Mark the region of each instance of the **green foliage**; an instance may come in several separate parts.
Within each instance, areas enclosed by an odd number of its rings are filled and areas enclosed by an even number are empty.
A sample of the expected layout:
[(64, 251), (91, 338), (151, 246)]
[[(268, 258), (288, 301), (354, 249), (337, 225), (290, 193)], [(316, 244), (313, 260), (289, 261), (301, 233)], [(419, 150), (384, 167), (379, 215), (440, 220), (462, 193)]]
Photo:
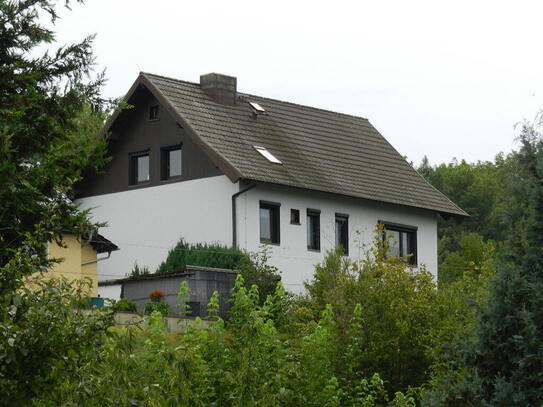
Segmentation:
[(193, 244), (188, 243), (181, 239), (176, 246), (170, 250), (165, 261), (161, 263), (156, 272), (159, 273), (165, 273), (182, 270), (185, 266), (189, 265), (206, 267), (230, 269), (237, 269), (239, 265), (246, 256), (241, 250), (217, 244), (205, 244), (201, 243)]
[(516, 406), (539, 405), (543, 404), (543, 378), (540, 373), (543, 369), (543, 350), (541, 346), (541, 337), (543, 333), (543, 321), (541, 314), (543, 303), (543, 142), (539, 133), (533, 126), (524, 125), (520, 138), (522, 145), (519, 155), (527, 174), (531, 174), (529, 206), (531, 217), (527, 233), (528, 239), (524, 257), (521, 266), (506, 266), (500, 270), (494, 283), (491, 288), (489, 301), (478, 318), (477, 337), (473, 347), (468, 348), (468, 366), (473, 368), (474, 376), (478, 379), (472, 387), (476, 397), (480, 398), (489, 405), (503, 405)]
[[(181, 270), (188, 265), (239, 270), (248, 288), (256, 284), (259, 288), (260, 305), (266, 300), (267, 296), (274, 293), (277, 283), (282, 279), (277, 268), (268, 264), (269, 254), (269, 249), (264, 246), (260, 252), (254, 253), (247, 253), (239, 249), (216, 244), (190, 244), (181, 239), (174, 248), (169, 251), (167, 258), (157, 269), (157, 273), (164, 273)], [(136, 276), (147, 274), (144, 269), (139, 268), (136, 264), (131, 275)]]
[(73, 186), (86, 168), (98, 168), (105, 163), (105, 142), (96, 138), (97, 133), (85, 133), (97, 129), (105, 118), (104, 105), (98, 93), (103, 80), (101, 76), (90, 82), (86, 81), (93, 65), (92, 36), (83, 41), (40, 56), (37, 50), (54, 40), (54, 33), (37, 19), (40, 14), (54, 21), (57, 17), (54, 1), (39, 0), (30, 2), (0, 2), (0, 124), (0, 214), (0, 262), (2, 269), (0, 276), (0, 299), (10, 300), (9, 292), (21, 286), (21, 277), (47, 268), (52, 260), (47, 258), (46, 244), (54, 239), (60, 241), (63, 232), (86, 233), (94, 228), (68, 199), (73, 197)]
[[(154, 290), (150, 293), (149, 297), (151, 301), (146, 303), (144, 309), (144, 314), (151, 315), (156, 312), (157, 312), (164, 316), (169, 315), (170, 311), (168, 304), (164, 300), (165, 293), (159, 290)], [(181, 285), (186, 284), (184, 281)]]
[[(177, 295), (178, 299), (177, 307), (181, 310), (181, 315), (187, 316), (191, 314), (191, 310), (189, 305), (187, 304), (190, 298), (190, 294), (189, 285), (187, 281), (182, 281)], [(218, 293), (214, 292), (212, 296), (211, 301), (212, 301), (209, 306), (214, 309), (216, 299), (218, 301)], [(217, 303), (217, 311), (219, 308), (218, 302)]]
[(481, 247), (486, 244), (493, 245), (496, 251), (495, 259), (500, 263), (511, 263), (520, 264), (527, 244), (527, 228), (531, 211), (527, 203), (529, 199), (529, 187), (531, 175), (522, 164), (521, 152), (515, 151), (505, 156), (499, 153), (493, 162), (482, 162), (470, 163), (454, 160), (450, 163), (432, 167), (426, 157), (418, 170), (431, 184), (468, 212), (472, 217), (462, 220), (439, 217), (438, 227), (439, 237), (439, 272), (444, 281), (452, 281), (460, 276), (463, 270), (471, 268), (465, 264), (473, 259), (465, 259), (467, 248), (470, 244), (481, 253), (488, 252), (488, 248)]
[[(62, 385), (47, 393), (34, 405), (42, 407), (63, 405), (94, 406), (123, 406), (128, 405), (175, 406), (307, 406), (414, 407), (412, 398), (399, 393), (390, 402), (384, 389), (383, 381), (376, 375), (360, 379), (354, 384), (349, 384), (335, 377), (335, 346), (337, 342), (334, 315), (330, 307), (325, 308), (319, 321), (303, 336), (295, 340), (284, 338), (276, 328), (272, 310), (280, 307), (276, 302), (284, 303), (287, 298), (281, 298), (281, 289), (262, 306), (258, 305), (257, 287), (247, 289), (240, 275), (233, 296), (232, 317), (226, 325), (217, 315), (214, 322), (208, 329), (201, 325), (189, 325), (184, 333), (177, 335), (167, 334), (162, 316), (155, 311), (140, 328), (134, 327), (115, 332), (104, 345), (96, 349)], [(209, 308), (212, 314), (217, 302), (216, 295)]]
[(115, 312), (136, 312), (136, 304), (131, 301), (127, 299), (121, 299), (117, 301), (116, 301), (111, 305), (111, 309)]
[(241, 261), (237, 267), (243, 277), (247, 287), (251, 287), (255, 285), (259, 287), (259, 303), (262, 304), (269, 295), (273, 295), (276, 289), (277, 285), (281, 280), (281, 276), (278, 268), (268, 264), (269, 254), (269, 248), (265, 246), (258, 252), (254, 253), (250, 253), (242, 258)]
[[(466, 273), (484, 273), (495, 269), (495, 244), (491, 241), (485, 241), (481, 235), (474, 233), (467, 233), (460, 237), (457, 251), (451, 252), (445, 251), (440, 258), (442, 259), (439, 270), (439, 281), (440, 287), (458, 280)], [(442, 244), (448, 238), (443, 238)]]
[(158, 312), (162, 315), (166, 316), (171, 312), (167, 303), (163, 302), (150, 301), (145, 304), (144, 311), (145, 314), (150, 315), (154, 312)]
[(456, 345), (456, 355), (451, 354), (448, 364), (453, 367), (448, 375), (442, 368), (442, 374), (437, 376), (424, 401), (429, 406), (473, 405), (482, 406), (534, 406), (543, 404), (543, 380), (540, 373), (543, 366), (543, 352), (541, 346), (543, 323), (541, 312), (543, 305), (543, 278), (541, 272), (543, 265), (543, 144), (537, 130), (529, 124), (524, 124), (521, 134), (521, 148), (517, 155), (518, 161), (523, 167), (521, 173), (525, 174), (524, 187), (528, 192), (529, 220), (522, 249), (524, 255), (515, 261), (499, 265), (497, 275), (491, 283), (487, 300), (483, 301), (469, 335), (459, 342), (451, 341), (451, 349)]
[(135, 261), (133, 269), (131, 271), (128, 275), (130, 277), (139, 277), (151, 274), (150, 270), (148, 266), (144, 266), (140, 267)]
[(106, 142), (97, 138), (109, 108), (99, 96), (102, 75), (92, 79), (91, 72), (93, 64), (92, 37), (56, 50), (46, 49), (54, 40), (54, 34), (46, 24), (57, 21), (56, 2), (51, 0), (19, 1), (0, 1), (0, 394), (13, 405), (22, 405), (43, 392), (52, 389), (75, 369), (88, 349), (100, 343), (104, 331), (111, 322), (98, 313), (83, 313), (72, 310), (85, 299), (79, 286), (72, 287), (66, 283), (39, 283), (34, 293), (24, 288), (25, 278), (37, 272), (45, 273), (56, 260), (48, 258), (47, 245), (54, 240), (62, 244), (62, 235), (67, 232), (91, 237), (96, 228), (72, 202), (75, 182), (81, 180), (84, 170), (96, 171), (105, 163)]
[(343, 375), (349, 381), (369, 376), (376, 372), (385, 380), (389, 394), (414, 386), (420, 386), (427, 378), (427, 370), (431, 363), (426, 350), (432, 343), (429, 333), (441, 316), (436, 312), (437, 292), (431, 275), (423, 266), (418, 270), (412, 269), (404, 259), (386, 257), (388, 242), (381, 243), (382, 232), (377, 230), (374, 245), (361, 262), (350, 262), (338, 251), (329, 253), (324, 262), (317, 267), (314, 280), (306, 286), (311, 297), (309, 306), (318, 311), (328, 304), (333, 304), (340, 336), (337, 360)]
[(71, 285), (64, 280), (38, 281), (32, 289), (22, 288), (12, 295), (12, 302), (6, 311), (6, 316), (0, 323), (0, 387), (2, 396), (13, 405), (22, 405), (35, 397), (40, 397), (63, 383), (69, 375), (73, 373), (89, 351), (105, 340), (104, 333), (107, 327), (112, 325), (111, 315), (96, 310), (92, 312), (79, 310), (75, 307), (88, 297), (89, 285), (86, 281)]

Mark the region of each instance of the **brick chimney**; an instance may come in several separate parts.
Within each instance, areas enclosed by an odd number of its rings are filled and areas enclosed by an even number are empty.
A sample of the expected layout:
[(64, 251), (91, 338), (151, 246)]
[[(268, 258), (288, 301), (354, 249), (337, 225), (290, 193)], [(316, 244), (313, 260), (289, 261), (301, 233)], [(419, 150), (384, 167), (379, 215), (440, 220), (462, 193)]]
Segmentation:
[(222, 104), (233, 105), (236, 103), (237, 93), (237, 78), (217, 73), (210, 73), (200, 76), (200, 87), (215, 101)]

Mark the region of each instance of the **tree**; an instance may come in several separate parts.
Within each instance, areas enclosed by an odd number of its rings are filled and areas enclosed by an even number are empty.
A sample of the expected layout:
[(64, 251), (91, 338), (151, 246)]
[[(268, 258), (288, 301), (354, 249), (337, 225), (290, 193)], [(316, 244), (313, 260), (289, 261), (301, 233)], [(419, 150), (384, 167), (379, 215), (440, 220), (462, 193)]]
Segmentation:
[(461, 406), (469, 405), (484, 406), (539, 406), (543, 404), (543, 349), (540, 342), (543, 332), (543, 242), (543, 142), (538, 131), (531, 124), (525, 123), (520, 136), (521, 146), (517, 156), (522, 169), (524, 187), (528, 193), (529, 220), (526, 232), (526, 241), (523, 249), (524, 255), (517, 261), (499, 264), (496, 278), (490, 283), (489, 296), (477, 314), (473, 337), (465, 338), (460, 348), (462, 374), (449, 380), (442, 380), (432, 395), (432, 400), (426, 405)]
[(338, 377), (344, 378), (347, 382), (378, 373), (385, 382), (390, 395), (406, 389), (410, 386), (420, 386), (427, 378), (427, 370), (431, 363), (427, 356), (427, 349), (431, 343), (428, 333), (441, 317), (436, 311), (437, 290), (432, 275), (423, 267), (413, 270), (405, 259), (387, 256), (388, 242), (382, 242), (382, 230), (377, 229), (373, 245), (361, 261), (352, 262), (345, 258), (339, 250), (329, 253), (322, 264), (317, 266), (314, 278), (306, 287), (310, 295), (309, 307), (320, 313), (329, 303), (333, 307), (339, 333), (337, 356)]
[[(24, 289), (24, 279), (36, 272), (46, 272), (54, 260), (47, 257), (47, 244), (53, 240), (61, 242), (63, 232), (92, 235), (96, 228), (72, 201), (74, 183), (80, 180), (83, 169), (98, 169), (105, 161), (106, 142), (97, 138), (97, 130), (103, 122), (108, 104), (98, 96), (104, 75), (91, 78), (93, 64), (92, 37), (85, 38), (82, 42), (62, 47), (55, 51), (36, 56), (39, 49), (54, 42), (54, 32), (39, 20), (41, 15), (53, 23), (58, 19), (55, 0), (14, 1), (0, 0), (0, 328), (0, 394), (17, 405), (17, 400), (26, 400), (55, 383), (51, 375), (59, 367), (75, 363), (84, 345), (96, 340), (96, 336), (105, 329), (106, 323), (66, 311), (72, 304), (69, 286), (62, 283), (58, 289), (51, 285), (35, 293)], [(42, 307), (50, 319), (49, 324), (38, 317)], [(78, 315), (80, 326), (74, 322), (74, 315)]]
[(492, 288), (488, 306), (484, 308), (480, 316), (476, 342), (469, 352), (469, 365), (473, 367), (477, 385), (473, 392), (489, 406), (534, 406), (543, 404), (543, 349), (540, 344), (543, 333), (543, 319), (541, 311), (543, 307), (543, 142), (539, 133), (532, 125), (526, 123), (523, 127), (520, 137), (521, 144), (520, 155), (521, 162), (531, 179), (527, 179), (530, 192), (531, 221), (528, 228), (526, 253), (520, 267), (506, 266), (500, 271)]

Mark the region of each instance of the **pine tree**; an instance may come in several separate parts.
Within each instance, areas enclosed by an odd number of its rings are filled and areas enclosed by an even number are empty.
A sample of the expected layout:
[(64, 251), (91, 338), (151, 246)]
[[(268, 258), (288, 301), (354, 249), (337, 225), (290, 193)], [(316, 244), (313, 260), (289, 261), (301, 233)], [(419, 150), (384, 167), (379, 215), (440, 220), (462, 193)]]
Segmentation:
[(468, 364), (473, 370), (470, 386), (474, 399), (486, 406), (541, 406), (543, 402), (543, 143), (538, 132), (530, 125), (524, 124), (520, 140), (522, 145), (520, 156), (528, 176), (525, 181), (530, 183), (531, 192), (530, 196), (531, 220), (528, 232), (528, 239), (526, 253), (520, 266), (505, 266), (499, 272), (491, 289), (489, 301), (480, 314), (476, 341), (468, 351)]
[(81, 179), (82, 170), (96, 168), (105, 162), (105, 141), (97, 138), (97, 130), (103, 123), (105, 105), (99, 94), (102, 76), (90, 77), (93, 66), (92, 36), (81, 42), (40, 54), (40, 50), (48, 47), (56, 39), (50, 27), (58, 19), (55, 0), (0, 0), (0, 393), (4, 401), (14, 405), (27, 405), (42, 392), (52, 390), (57, 383), (62, 383), (83, 354), (93, 347), (107, 327), (108, 320), (98, 315), (85, 315), (74, 312), (73, 305), (81, 300), (84, 290), (66, 283), (36, 283), (42, 288), (31, 290), (24, 286), (25, 276), (48, 270), (52, 262), (47, 253), (47, 244), (54, 240), (61, 242), (64, 232), (79, 234), (92, 232), (95, 227), (73, 202), (75, 183)]

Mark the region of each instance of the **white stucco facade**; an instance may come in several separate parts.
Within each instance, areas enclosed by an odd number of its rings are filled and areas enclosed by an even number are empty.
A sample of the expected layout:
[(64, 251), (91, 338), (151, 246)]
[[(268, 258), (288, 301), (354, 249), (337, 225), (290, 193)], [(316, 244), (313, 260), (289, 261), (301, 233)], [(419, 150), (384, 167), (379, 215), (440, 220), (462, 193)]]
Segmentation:
[[(372, 201), (357, 200), (351, 198), (305, 190), (299, 190), (271, 185), (259, 185), (238, 198), (238, 245), (249, 251), (258, 251), (260, 246), (259, 221), (259, 210), (260, 200), (272, 202), (280, 204), (280, 245), (270, 245), (272, 255), (269, 262), (282, 270), (282, 280), (286, 288), (294, 292), (303, 291), (303, 282), (312, 278), (315, 264), (321, 262), (325, 253), (335, 246), (335, 214), (339, 213), (349, 215), (349, 257), (355, 260), (365, 255), (364, 245), (371, 245), (377, 223), (384, 221), (417, 227), (417, 250), (418, 264), (426, 266), (437, 277), (437, 221), (436, 214), (430, 211)], [(321, 252), (307, 250), (307, 225), (306, 213), (308, 208), (320, 210)], [(290, 209), (300, 209), (300, 225), (290, 224)]]
[[(417, 241), (418, 263), (426, 265), (432, 273), (437, 274), (437, 220), (434, 212), (412, 208), (272, 185), (259, 185), (237, 197), (237, 241), (239, 247), (248, 251), (260, 250), (259, 210), (260, 200), (280, 203), (280, 245), (271, 245), (270, 263), (282, 270), (282, 279), (287, 289), (297, 292), (303, 290), (303, 282), (312, 278), (315, 263), (321, 262), (327, 250), (332, 249), (335, 243), (335, 213), (349, 214), (349, 256), (354, 260), (364, 255), (363, 245), (371, 243), (377, 221), (386, 221), (417, 227)], [(112, 253), (110, 260), (99, 263), (99, 279), (104, 280), (122, 277), (131, 271), (136, 261), (139, 266), (148, 266), (152, 272), (166, 258), (168, 250), (182, 237), (189, 242), (216, 242), (226, 245), (232, 245), (232, 195), (240, 190), (239, 183), (234, 184), (225, 176), (213, 177), (84, 198), (78, 201), (83, 209), (92, 208), (93, 221), (107, 222), (109, 226), (101, 230), (102, 234), (120, 247), (119, 251)], [(306, 212), (308, 208), (320, 210), (321, 252), (307, 250)], [(300, 225), (290, 225), (290, 209), (300, 209)]]
[(130, 273), (136, 261), (139, 267), (147, 266), (153, 272), (166, 257), (168, 252), (182, 237), (188, 242), (216, 242), (227, 245), (231, 245), (232, 235), (231, 197), (238, 189), (238, 185), (232, 183), (225, 175), (188, 181), (171, 183), (163, 185), (83, 198), (77, 201), (82, 209), (91, 209), (93, 222), (107, 222), (109, 226), (100, 230), (101, 234), (119, 246), (120, 250), (112, 253), (110, 259), (99, 263), (99, 280), (107, 280), (123, 277)]

